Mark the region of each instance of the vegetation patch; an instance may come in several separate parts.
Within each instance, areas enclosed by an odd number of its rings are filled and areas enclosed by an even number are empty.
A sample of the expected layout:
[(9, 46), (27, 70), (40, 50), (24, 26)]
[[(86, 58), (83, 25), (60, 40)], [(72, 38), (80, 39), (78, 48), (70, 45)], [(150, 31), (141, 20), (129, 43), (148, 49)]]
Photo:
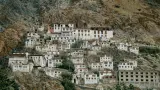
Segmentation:
[(156, 47), (147, 47), (143, 46), (145, 47), (140, 47), (139, 49), (140, 53), (147, 54), (159, 54), (160, 53), (160, 49)]
[(71, 82), (72, 80), (72, 74), (68, 73), (62, 73), (61, 77), (62, 75), (62, 82), (61, 82), (64, 87), (65, 90), (76, 90), (75, 86), (76, 85)]

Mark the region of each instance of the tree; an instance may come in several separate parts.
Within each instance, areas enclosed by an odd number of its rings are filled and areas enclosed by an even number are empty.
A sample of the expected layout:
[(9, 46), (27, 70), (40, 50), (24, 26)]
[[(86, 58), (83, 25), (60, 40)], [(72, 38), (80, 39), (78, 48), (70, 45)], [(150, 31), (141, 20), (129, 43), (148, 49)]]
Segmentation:
[(67, 58), (69, 57), (67, 56), (63, 56), (60, 58), (64, 61), (62, 61), (62, 65), (58, 66), (58, 68), (61, 68), (69, 70), (70, 72), (74, 72), (75, 67), (74, 66), (73, 62)]
[(131, 83), (129, 86), (129, 90), (135, 90), (135, 88)]
[(8, 72), (8, 67), (7, 69), (5, 68), (0, 68), (0, 90), (19, 90), (18, 86), (14, 80), (9, 79), (8, 74), (7, 70)]
[(117, 90), (121, 90), (121, 87), (118, 83), (115, 88)]
[(73, 43), (71, 47), (74, 48), (80, 48), (83, 43), (83, 41), (82, 40), (78, 40), (74, 43)]
[(62, 78), (62, 82), (61, 82), (64, 87), (65, 90), (76, 90), (75, 87), (74, 83), (71, 82), (72, 78), (72, 74), (70, 73), (63, 73), (61, 74)]

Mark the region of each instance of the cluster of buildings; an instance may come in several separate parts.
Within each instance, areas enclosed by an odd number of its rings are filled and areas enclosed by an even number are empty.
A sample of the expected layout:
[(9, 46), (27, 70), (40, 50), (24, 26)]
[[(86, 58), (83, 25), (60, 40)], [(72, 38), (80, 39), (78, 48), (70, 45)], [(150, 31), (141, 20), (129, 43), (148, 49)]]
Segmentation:
[[(94, 84), (100, 84), (98, 83), (107, 84), (120, 83), (133, 84), (143, 88), (148, 87), (160, 87), (160, 81), (159, 72), (155, 71), (140, 71), (137, 69), (138, 65), (137, 60), (125, 59), (124, 62), (120, 62), (116, 65), (113, 60), (114, 57), (106, 55), (100, 56), (98, 62), (93, 62), (89, 63), (85, 62), (87, 61), (85, 55), (94, 55), (104, 47), (110, 47), (112, 43), (111, 38), (113, 38), (113, 32), (114, 31), (109, 28), (105, 27), (92, 27), (89, 29), (80, 29), (74, 28), (74, 24), (53, 24), (52, 27), (48, 26), (46, 34), (44, 28), (39, 28), (32, 30), (27, 33), (27, 37), (25, 43), (25, 48), (34, 50), (36, 53), (31, 52), (19, 53), (14, 53), (10, 56), (8, 65), (10, 66), (13, 72), (19, 71), (22, 72), (32, 72), (32, 71), (35, 67), (39, 69), (43, 69), (45, 71), (46, 75), (50, 76), (54, 78), (61, 78), (61, 74), (67, 72), (68, 72), (68, 70), (57, 68), (58, 66), (62, 65), (62, 61), (63, 61), (60, 56), (62, 52), (67, 52), (67, 56), (69, 56), (70, 60), (73, 62), (75, 69), (72, 82), (76, 84), (83, 84), (87, 85)], [(138, 46), (136, 46), (126, 43), (118, 43), (116, 44), (114, 43), (117, 49), (133, 53), (138, 55), (139, 54), (139, 50)], [(81, 40), (83, 42), (78, 44), (80, 44), (80, 48), (76, 49), (71, 46), (76, 43), (76, 42)], [(119, 68), (116, 71), (115, 68)], [(85, 51), (87, 48), (87, 52)]]

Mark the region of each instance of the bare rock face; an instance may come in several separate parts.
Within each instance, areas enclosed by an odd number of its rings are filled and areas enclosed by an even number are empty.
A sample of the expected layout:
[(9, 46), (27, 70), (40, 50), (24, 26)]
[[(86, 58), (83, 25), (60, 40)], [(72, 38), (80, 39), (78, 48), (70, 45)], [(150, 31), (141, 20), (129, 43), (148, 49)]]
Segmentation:
[(54, 80), (50, 78), (44, 74), (39, 73), (38, 76), (34, 74), (24, 73), (16, 72), (14, 76), (15, 76), (16, 81), (20, 86), (20, 90), (64, 90), (63, 86), (61, 85), (60, 81), (56, 80)]

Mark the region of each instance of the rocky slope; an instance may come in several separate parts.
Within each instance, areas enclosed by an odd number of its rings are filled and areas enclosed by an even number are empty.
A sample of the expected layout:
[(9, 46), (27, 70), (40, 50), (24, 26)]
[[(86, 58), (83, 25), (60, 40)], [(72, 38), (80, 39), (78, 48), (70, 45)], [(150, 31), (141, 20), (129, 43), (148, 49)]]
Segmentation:
[[(42, 24), (47, 25), (53, 23), (74, 23), (77, 28), (86, 28), (92, 26), (110, 26), (115, 31), (115, 35), (114, 39), (122, 41), (131, 40), (134, 42), (148, 43), (153, 44), (160, 44), (160, 15), (159, 0), (149, 0), (152, 1), (156, 1), (153, 3), (147, 2), (148, 0), (0, 0), (0, 28), (3, 27), (4, 31), (0, 33), (0, 56), (6, 55), (22, 41), (22, 37), (25, 32), (31, 27), (37, 24), (42, 25)], [(31, 74), (21, 73), (16, 73), (15, 77), (17, 81), (21, 86), (21, 90), (30, 90), (31, 88), (35, 90), (41, 90), (43, 87), (46, 90), (53, 90), (56, 86), (56, 90), (63, 90), (63, 88), (59, 82), (55, 80), (51, 80), (47, 77), (43, 76), (36, 76)], [(155, 63), (159, 65), (159, 60), (155, 59)], [(151, 56), (148, 61), (153, 61), (152, 58)]]
[[(155, 2), (155, 3), (150, 5), (150, 3), (148, 4), (146, 0), (33, 0), (35, 1), (29, 0), (13, 0), (15, 1), (9, 0), (1, 0), (0, 9), (1, 12), (0, 17), (0, 26), (6, 28), (5, 32), (4, 33), (0, 33), (1, 34), (0, 41), (1, 39), (0, 46), (0, 52), (4, 52), (3, 54), (7, 52), (14, 47), (17, 43), (19, 39), (15, 39), (13, 38), (13, 42), (10, 42), (10, 38), (15, 37), (17, 38), (21, 35), (17, 35), (17, 33), (21, 33), (23, 28), (26, 27), (31, 27), (36, 24), (43, 24), (45, 25), (53, 23), (74, 23), (76, 27), (81, 28), (85, 28), (87, 27), (96, 25), (97, 26), (109, 26), (115, 30), (115, 39), (124, 40), (133, 40), (134, 42), (138, 42), (155, 44), (159, 44), (160, 42), (160, 11), (158, 7), (156, 5), (159, 3)], [(14, 29), (16, 33), (11, 33), (13, 32), (8, 30), (8, 29), (10, 25), (15, 26), (14, 23), (20, 23), (22, 24), (17, 24), (21, 27), (23, 22), (23, 24), (25, 26), (19, 29), (19, 27), (15, 28), (11, 28), (12, 30)], [(3, 36), (6, 34), (5, 33), (12, 34), (8, 36)], [(151, 1), (158, 1), (156, 0), (149, 0)], [(6, 37), (7, 41), (3, 39)], [(7, 44), (7, 42), (9, 42), (12, 44)]]
[(14, 75), (17, 82), (20, 86), (20, 90), (64, 90), (63, 86), (61, 85), (60, 81), (52, 79), (41, 72), (38, 72), (34, 71), (37, 72), (33, 74), (16, 72), (15, 75)]

